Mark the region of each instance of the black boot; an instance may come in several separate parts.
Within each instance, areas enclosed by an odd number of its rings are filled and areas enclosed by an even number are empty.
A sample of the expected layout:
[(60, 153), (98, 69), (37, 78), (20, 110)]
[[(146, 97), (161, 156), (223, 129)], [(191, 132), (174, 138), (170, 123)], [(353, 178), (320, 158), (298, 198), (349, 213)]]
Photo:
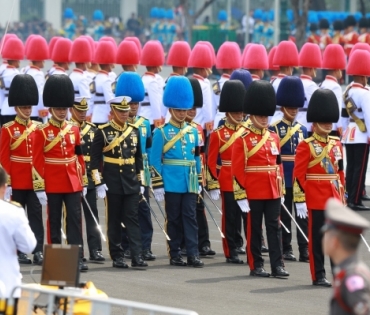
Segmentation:
[(128, 266), (124, 259), (124, 257), (118, 257), (120, 258), (113, 259), (113, 267), (118, 268), (124, 268), (124, 269), (128, 268)]
[(289, 273), (285, 270), (283, 266), (279, 266), (274, 268), (273, 267), (271, 275), (274, 277), (288, 277), (289, 275)]
[(263, 267), (260, 267), (256, 268), (250, 271), (250, 276), (265, 277), (270, 277), (270, 275), (266, 270), (265, 271)]
[(142, 251), (142, 258), (147, 261), (154, 261), (156, 258), (156, 256), (152, 254), (151, 250), (149, 249), (147, 249)]
[(131, 261), (131, 267), (133, 267), (139, 269), (148, 267), (148, 264), (142, 259), (141, 255), (136, 255), (138, 256), (134, 256)]
[(179, 257), (174, 257), (170, 259), (170, 265), (177, 266), (185, 266), (188, 264), (183, 260), (182, 256), (177, 256)]
[(43, 254), (40, 250), (39, 252), (34, 253), (33, 260), (33, 264), (38, 265), (40, 265), (40, 267), (43, 263)]
[(21, 264), (32, 264), (32, 262), (30, 258), (24, 253), (20, 252), (18, 252), (18, 262)]
[(187, 259), (187, 265), (190, 266), (197, 268), (201, 268), (205, 265), (204, 264), (200, 259), (199, 257), (195, 256), (189, 256)]
[(102, 255), (101, 251), (100, 251), (96, 249), (91, 251), (89, 260), (92, 262), (99, 263), (103, 263), (105, 260), (104, 256)]

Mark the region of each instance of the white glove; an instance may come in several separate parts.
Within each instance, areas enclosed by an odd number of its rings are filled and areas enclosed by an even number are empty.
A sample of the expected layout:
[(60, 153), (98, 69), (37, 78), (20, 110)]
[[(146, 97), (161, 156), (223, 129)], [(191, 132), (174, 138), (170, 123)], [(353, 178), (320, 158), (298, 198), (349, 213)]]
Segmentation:
[(247, 213), (251, 210), (250, 209), (249, 204), (247, 199), (243, 199), (241, 200), (237, 200), (237, 204), (238, 204), (242, 212)]
[(307, 218), (307, 212), (308, 214), (307, 206), (305, 202), (300, 202), (302, 203), (296, 203), (297, 215), (298, 217), (303, 219)]
[(47, 205), (47, 196), (45, 192), (46, 191), (37, 191), (36, 193), (37, 197), (39, 200), (42, 206), (43, 204), (43, 206)]
[(7, 202), (8, 201), (11, 199), (12, 192), (12, 188), (11, 186), (7, 186), (6, 189), (4, 196), (4, 198)]
[(285, 197), (283, 195), (281, 198), (281, 203), (284, 203), (285, 201)]
[(96, 187), (96, 193), (98, 197), (98, 198), (103, 199), (106, 197), (106, 191), (108, 190), (108, 186), (107, 188), (106, 184), (103, 184)]
[(145, 187), (144, 186), (140, 186), (140, 193), (143, 195), (145, 191)]
[(83, 187), (83, 196), (85, 197), (87, 193), (87, 187)]
[(155, 199), (159, 202), (163, 201), (164, 199), (165, 191), (164, 193), (164, 188), (158, 188), (153, 190)]
[(201, 193), (203, 188), (201, 187), (203, 186), (199, 185), (198, 190), (198, 194), (200, 194)]
[(217, 201), (215, 200), (219, 200), (220, 192), (220, 190), (218, 189), (213, 189), (215, 190), (211, 190), (209, 191), (211, 199)]

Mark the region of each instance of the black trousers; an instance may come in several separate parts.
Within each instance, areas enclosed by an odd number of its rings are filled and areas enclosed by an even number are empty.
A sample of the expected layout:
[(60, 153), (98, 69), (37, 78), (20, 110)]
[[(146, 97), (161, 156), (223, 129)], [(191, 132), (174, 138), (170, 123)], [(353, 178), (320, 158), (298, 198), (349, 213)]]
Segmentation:
[[(286, 191), (284, 204), (291, 214), (293, 214), (293, 207), (294, 205), (295, 219), (296, 221), (305, 234), (307, 236), (308, 222), (308, 218), (304, 219), (298, 217), (296, 208), (293, 202), (293, 188), (288, 187), (290, 188), (286, 188)], [(292, 238), (292, 233), (287, 233), (285, 229), (282, 227), (282, 235), (283, 253), (292, 250), (291, 242)], [(301, 232), (296, 227), (297, 239), (300, 254), (304, 254), (308, 247), (308, 244)], [(281, 207), (281, 220), (290, 232), (292, 232), (292, 220), (283, 207)]]
[(252, 270), (256, 268), (263, 267), (264, 261), (261, 252), (261, 236), (262, 230), (261, 230), (263, 215), (265, 218), (265, 223), (267, 238), (269, 249), (269, 253), (271, 268), (275, 268), (279, 266), (283, 266), (282, 253), (282, 237), (281, 228), (279, 220), (280, 218), (281, 198), (276, 199), (260, 200), (249, 200), (250, 211), (249, 211), (247, 220), (248, 228), (248, 236), (247, 257), (250, 268)]
[[(149, 203), (149, 187), (145, 187), (144, 194), (146, 201), (143, 199), (139, 201), (138, 210), (138, 217), (141, 234), (142, 250), (146, 250), (147, 249), (151, 250), (152, 239), (153, 235), (153, 226), (152, 222), (151, 213), (148, 203)], [(122, 241), (121, 245), (124, 250), (130, 249), (128, 238), (127, 234), (126, 229), (122, 229)]]
[(183, 234), (184, 235), (186, 248), (187, 252), (187, 256), (198, 256), (198, 228), (196, 218), (196, 201), (197, 195), (193, 193), (179, 193), (165, 192), (165, 199), (166, 223), (166, 230), (171, 240), (167, 241), (169, 254), (170, 257), (175, 257), (180, 256), (180, 248)]
[[(204, 201), (199, 197), (197, 197), (196, 208), (196, 219), (198, 227), (198, 248), (200, 251), (203, 247), (207, 246), (210, 247), (211, 245), (209, 238), (209, 230), (205, 209)], [(204, 192), (202, 189), (201, 195), (202, 193), (202, 197), (204, 197)]]
[(106, 200), (106, 213), (108, 241), (110, 255), (113, 260), (120, 257), (124, 257), (123, 250), (121, 246), (122, 234), (122, 229), (121, 222), (125, 225), (131, 251), (133, 257), (140, 255), (142, 249), (141, 236), (138, 215), (139, 194), (132, 194), (124, 195), (107, 193)]
[(68, 244), (81, 245), (83, 244), (82, 237), (81, 200), (81, 192), (75, 192), (71, 193), (47, 193), (48, 205), (48, 242), (52, 244), (61, 244), (62, 213), (63, 203), (65, 207), (64, 219), (65, 223), (65, 232)]
[(323, 235), (320, 230), (325, 223), (325, 211), (321, 210), (311, 210), (310, 208), (308, 216), (309, 217), (308, 236), (309, 241), (308, 245), (310, 261), (310, 266), (311, 276), (313, 281), (322, 278), (326, 276), (324, 265), (324, 256), (322, 246), (322, 241)]
[[(95, 221), (84, 199), (82, 199), (82, 202), (85, 220), (86, 227), (87, 241), (90, 254), (91, 254), (93, 250), (97, 250), (101, 251), (102, 249), (101, 238), (99, 230), (97, 229)], [(95, 218), (99, 222), (98, 210), (97, 206), (96, 191), (95, 189), (88, 189), (85, 197), (92, 211)]]
[(369, 145), (364, 143), (359, 144), (345, 144), (346, 152), (347, 163), (346, 172), (346, 190), (348, 194), (347, 203), (356, 204), (362, 204), (363, 189), (365, 186), (365, 178), (367, 169), (367, 165), (369, 156)]
[(38, 199), (34, 190), (24, 190), (12, 189), (12, 200), (21, 204), (26, 211), (29, 222), (31, 229), (35, 235), (37, 242), (36, 248), (34, 249), (33, 253), (43, 251), (44, 241), (44, 228), (42, 214), (42, 207)]
[[(221, 191), (222, 203), (222, 231), (226, 237), (222, 239), (222, 243), (225, 257), (229, 258), (233, 256), (237, 256), (236, 248), (240, 245), (235, 241), (239, 238), (236, 236), (241, 234), (238, 231), (238, 227), (241, 228), (241, 211), (234, 197), (234, 193), (232, 192)], [(242, 243), (243, 245), (243, 238)]]

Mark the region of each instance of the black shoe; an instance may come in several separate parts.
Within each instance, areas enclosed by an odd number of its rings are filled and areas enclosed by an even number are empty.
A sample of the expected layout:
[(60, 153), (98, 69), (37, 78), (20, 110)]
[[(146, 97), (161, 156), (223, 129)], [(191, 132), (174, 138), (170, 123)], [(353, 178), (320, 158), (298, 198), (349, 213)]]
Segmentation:
[(43, 263), (43, 254), (40, 250), (39, 252), (34, 253), (33, 260), (33, 264), (38, 265), (40, 265), (40, 267)]
[(271, 275), (274, 277), (288, 277), (289, 275), (289, 273), (283, 268), (285, 267), (279, 266), (277, 267), (272, 269), (272, 271)]
[(156, 256), (152, 254), (151, 250), (147, 249), (145, 250), (143, 250), (142, 254), (142, 258), (147, 261), (154, 261), (156, 258)]
[(183, 256), (187, 256), (187, 253), (186, 248), (182, 248), (184, 249), (181, 249), (181, 255)]
[(233, 256), (226, 258), (226, 262), (228, 263), (239, 264), (244, 264), (243, 260), (239, 259), (239, 257), (237, 256)]
[(270, 277), (270, 274), (266, 271), (265, 271), (263, 267), (258, 267), (260, 268), (255, 268), (255, 269), (250, 271), (250, 276), (265, 277)]
[(319, 279), (315, 281), (312, 282), (312, 284), (316, 286), (331, 287), (332, 285), (326, 278), (322, 278), (320, 279)]
[(296, 261), (297, 260), (295, 256), (294, 256), (292, 251), (290, 250), (291, 251), (287, 251), (282, 254), (284, 255), (282, 255), (284, 260), (292, 261)]
[(183, 260), (182, 256), (177, 256), (179, 257), (174, 257), (170, 259), (170, 265), (177, 266), (185, 266), (188, 264)]
[(96, 249), (97, 250), (92, 250), (92, 252), (90, 254), (89, 260), (92, 262), (98, 263), (102, 263), (106, 260), (105, 259), (100, 251)]
[(237, 254), (245, 254), (246, 252), (244, 248), (242, 247), (237, 247), (236, 250)]
[(81, 259), (79, 263), (79, 268), (80, 272), (86, 272), (88, 271), (88, 267), (86, 263), (84, 263)]
[(261, 252), (264, 253), (268, 253), (269, 251), (269, 249), (264, 245), (262, 245), (261, 248)]
[(205, 265), (204, 264), (200, 259), (199, 257), (195, 256), (191, 256), (187, 258), (187, 266), (191, 266), (197, 268), (201, 268)]
[(362, 204), (356, 204), (348, 203), (347, 206), (353, 210), (358, 211), (365, 211), (370, 210), (370, 208), (366, 206), (365, 206)]
[(18, 255), (18, 262), (21, 264), (32, 264), (32, 260), (24, 253), (19, 252)]
[(126, 250), (124, 252), (124, 258), (129, 259), (133, 258), (131, 257), (131, 253), (130, 249)]
[(212, 256), (216, 254), (216, 252), (212, 250), (209, 246), (206, 246), (202, 248), (199, 252), (200, 256)]
[(365, 193), (362, 197), (362, 200), (366, 201), (370, 201), (370, 196), (366, 194)]
[(300, 253), (299, 260), (300, 262), (304, 262), (309, 263), (309, 256), (308, 249), (306, 249)]
[(119, 258), (113, 260), (113, 267), (118, 268), (128, 268), (128, 266), (123, 257), (119, 257)]
[(143, 268), (149, 267), (148, 266), (148, 265), (143, 259), (141, 256), (142, 255), (136, 255), (138, 256), (134, 256), (131, 261), (131, 267), (138, 268), (138, 269)]

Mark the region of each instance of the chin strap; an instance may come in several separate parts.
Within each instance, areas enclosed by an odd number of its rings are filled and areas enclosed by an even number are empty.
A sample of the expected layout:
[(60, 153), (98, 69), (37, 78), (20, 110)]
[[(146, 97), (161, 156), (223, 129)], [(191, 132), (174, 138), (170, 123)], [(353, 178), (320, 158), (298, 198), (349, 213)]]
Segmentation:
[(242, 121), (238, 121), (233, 118), (231, 114), (230, 116), (230, 113), (228, 113), (226, 114), (227, 118), (228, 118), (234, 123), (232, 124), (239, 125), (241, 122)]
[(51, 111), (53, 116), (58, 122), (62, 123), (64, 120), (65, 119), (61, 119), (55, 114), (54, 109), (55, 108), (51, 108)]
[(21, 107), (17, 107), (17, 113), (20, 117), (22, 119), (26, 121), (28, 121), (30, 119), (31, 115), (25, 115), (20, 108)]
[(183, 122), (185, 121), (186, 117), (186, 115), (184, 119), (179, 119), (173, 111), (172, 107), (171, 109), (170, 107), (170, 113), (177, 121), (178, 122), (182, 123)]
[(327, 135), (333, 130), (331, 129), (329, 130), (322, 128), (320, 124), (318, 123), (317, 122), (317, 127), (320, 131), (321, 132)]
[[(255, 115), (250, 115), (250, 120), (251, 118), (252, 122), (257, 128), (262, 130), (267, 128), (269, 126), (267, 125), (266, 127), (261, 125), (262, 124), (258, 123), (256, 117), (255, 119)], [(253, 120), (252, 118), (253, 116)]]
[(294, 120), (296, 117), (297, 116), (293, 116), (288, 113), (285, 108), (286, 107), (282, 107), (282, 110), (284, 113), (286, 115), (291, 119), (294, 121)]
[(113, 109), (115, 108), (111, 106), (112, 111), (115, 117), (120, 123), (124, 125), (125, 123), (125, 121), (122, 121), (118, 116), (116, 113), (115, 109)]

